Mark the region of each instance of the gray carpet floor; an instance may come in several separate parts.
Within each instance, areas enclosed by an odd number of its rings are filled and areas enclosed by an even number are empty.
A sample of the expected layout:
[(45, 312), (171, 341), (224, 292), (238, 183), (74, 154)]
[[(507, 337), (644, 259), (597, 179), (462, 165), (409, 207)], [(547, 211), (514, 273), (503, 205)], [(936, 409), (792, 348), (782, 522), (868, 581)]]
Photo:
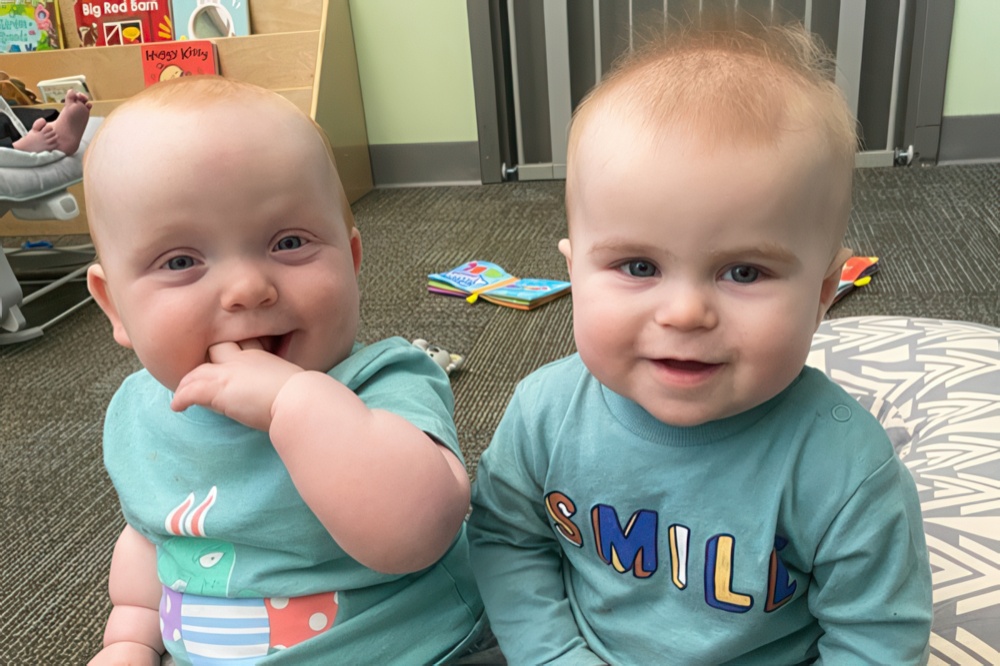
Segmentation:
[[(139, 366), (129, 351), (116, 346), (101, 312), (92, 303), (48, 330), (42, 338), (0, 349), (0, 485), (3, 526), (0, 539), (0, 665), (83, 664), (99, 647), (107, 611), (106, 576), (114, 540), (124, 524), (102, 464), (100, 450), (102, 413), (120, 381)], [(471, 259), (493, 260), (521, 276), (565, 278), (564, 262), (555, 247), (565, 228), (562, 182), (377, 190), (354, 205), (364, 242), (362, 339), (369, 341), (392, 335), (427, 339), (468, 358), (464, 369), (453, 375), (459, 436), (472, 472), (518, 379), (540, 365), (572, 352), (571, 298), (563, 298), (530, 313), (425, 293), (426, 275)], [(848, 243), (859, 253), (880, 255), (884, 267), (871, 283), (836, 305), (829, 316), (890, 315), (958, 319), (1000, 326), (1000, 212), (1000, 165), (861, 170), (857, 173), (855, 207)]]

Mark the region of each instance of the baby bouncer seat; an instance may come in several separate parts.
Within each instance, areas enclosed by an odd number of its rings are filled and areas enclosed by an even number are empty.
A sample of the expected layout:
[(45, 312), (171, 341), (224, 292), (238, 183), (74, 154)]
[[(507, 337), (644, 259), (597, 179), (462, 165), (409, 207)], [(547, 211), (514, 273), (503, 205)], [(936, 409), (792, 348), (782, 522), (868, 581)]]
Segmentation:
[[(38, 311), (31, 304), (41, 302), (68, 283), (82, 281), (87, 266), (94, 257), (93, 245), (86, 245), (69, 248), (56, 248), (48, 243), (28, 243), (18, 249), (5, 249), (0, 255), (0, 346), (39, 337), (47, 327), (61, 320), (90, 300), (89, 295), (76, 299), (56, 313)], [(24, 220), (70, 220), (79, 215), (78, 202), (66, 188), (82, 180), (82, 155), (101, 119), (91, 117), (78, 151), (70, 157), (59, 151), (27, 152), (0, 146), (0, 216), (10, 213), (16, 218)], [(23, 134), (27, 132), (5, 101), (0, 98), (0, 109)]]

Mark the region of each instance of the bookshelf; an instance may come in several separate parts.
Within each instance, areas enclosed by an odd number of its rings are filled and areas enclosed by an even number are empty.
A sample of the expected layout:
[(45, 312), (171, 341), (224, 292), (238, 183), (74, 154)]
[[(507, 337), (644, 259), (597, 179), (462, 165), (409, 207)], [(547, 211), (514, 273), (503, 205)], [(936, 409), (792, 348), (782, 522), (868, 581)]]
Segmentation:
[[(249, 0), (252, 35), (216, 39), (222, 74), (275, 90), (312, 116), (328, 134), (335, 151), (338, 167), (349, 199), (353, 202), (372, 189), (372, 178), (348, 0)], [(81, 48), (73, 15), (72, 0), (59, 0), (67, 49), (27, 53), (0, 54), (0, 68), (37, 91), (37, 81), (83, 73), (95, 98), (92, 116), (103, 116), (144, 87), (138, 45)], [(69, 221), (21, 221), (8, 214), (0, 218), (0, 236), (38, 236), (88, 233), (82, 186), (78, 184), (69, 188), (80, 204), (81, 216)]]

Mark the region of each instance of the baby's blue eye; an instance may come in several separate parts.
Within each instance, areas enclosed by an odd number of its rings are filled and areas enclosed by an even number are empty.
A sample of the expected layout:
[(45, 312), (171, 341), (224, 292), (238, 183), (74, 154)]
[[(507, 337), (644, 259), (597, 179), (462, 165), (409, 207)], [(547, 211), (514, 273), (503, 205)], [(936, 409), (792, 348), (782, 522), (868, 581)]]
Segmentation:
[(742, 265), (733, 267), (726, 272), (726, 276), (733, 281), (739, 283), (748, 284), (757, 281), (760, 277), (760, 272), (757, 268), (750, 266)]
[(165, 266), (168, 270), (177, 271), (187, 270), (195, 266), (195, 260), (190, 256), (184, 255), (180, 255), (171, 258), (166, 262)]
[(650, 262), (643, 260), (633, 260), (622, 265), (622, 269), (629, 275), (635, 277), (653, 277), (656, 273), (656, 266)]
[(284, 251), (297, 249), (303, 246), (304, 242), (302, 238), (297, 236), (287, 236), (280, 239), (275, 245), (273, 249), (276, 251)]

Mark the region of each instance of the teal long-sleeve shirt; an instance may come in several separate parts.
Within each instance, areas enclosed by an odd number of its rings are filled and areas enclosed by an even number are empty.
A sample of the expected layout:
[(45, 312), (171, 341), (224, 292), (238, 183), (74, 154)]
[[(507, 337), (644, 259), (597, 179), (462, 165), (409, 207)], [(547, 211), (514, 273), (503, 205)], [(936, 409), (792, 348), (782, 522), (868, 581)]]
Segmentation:
[(820, 372), (807, 368), (782, 394), (743, 414), (695, 427), (677, 428), (660, 423), (636, 404), (601, 386), (575, 355), (538, 370), (520, 384), (492, 442), (479, 463), (470, 527), (473, 566), (492, 625), (510, 664), (720, 664), (794, 664), (818, 660), (827, 663), (912, 664), (925, 660), (931, 621), (931, 574), (915, 485), (877, 421)]

